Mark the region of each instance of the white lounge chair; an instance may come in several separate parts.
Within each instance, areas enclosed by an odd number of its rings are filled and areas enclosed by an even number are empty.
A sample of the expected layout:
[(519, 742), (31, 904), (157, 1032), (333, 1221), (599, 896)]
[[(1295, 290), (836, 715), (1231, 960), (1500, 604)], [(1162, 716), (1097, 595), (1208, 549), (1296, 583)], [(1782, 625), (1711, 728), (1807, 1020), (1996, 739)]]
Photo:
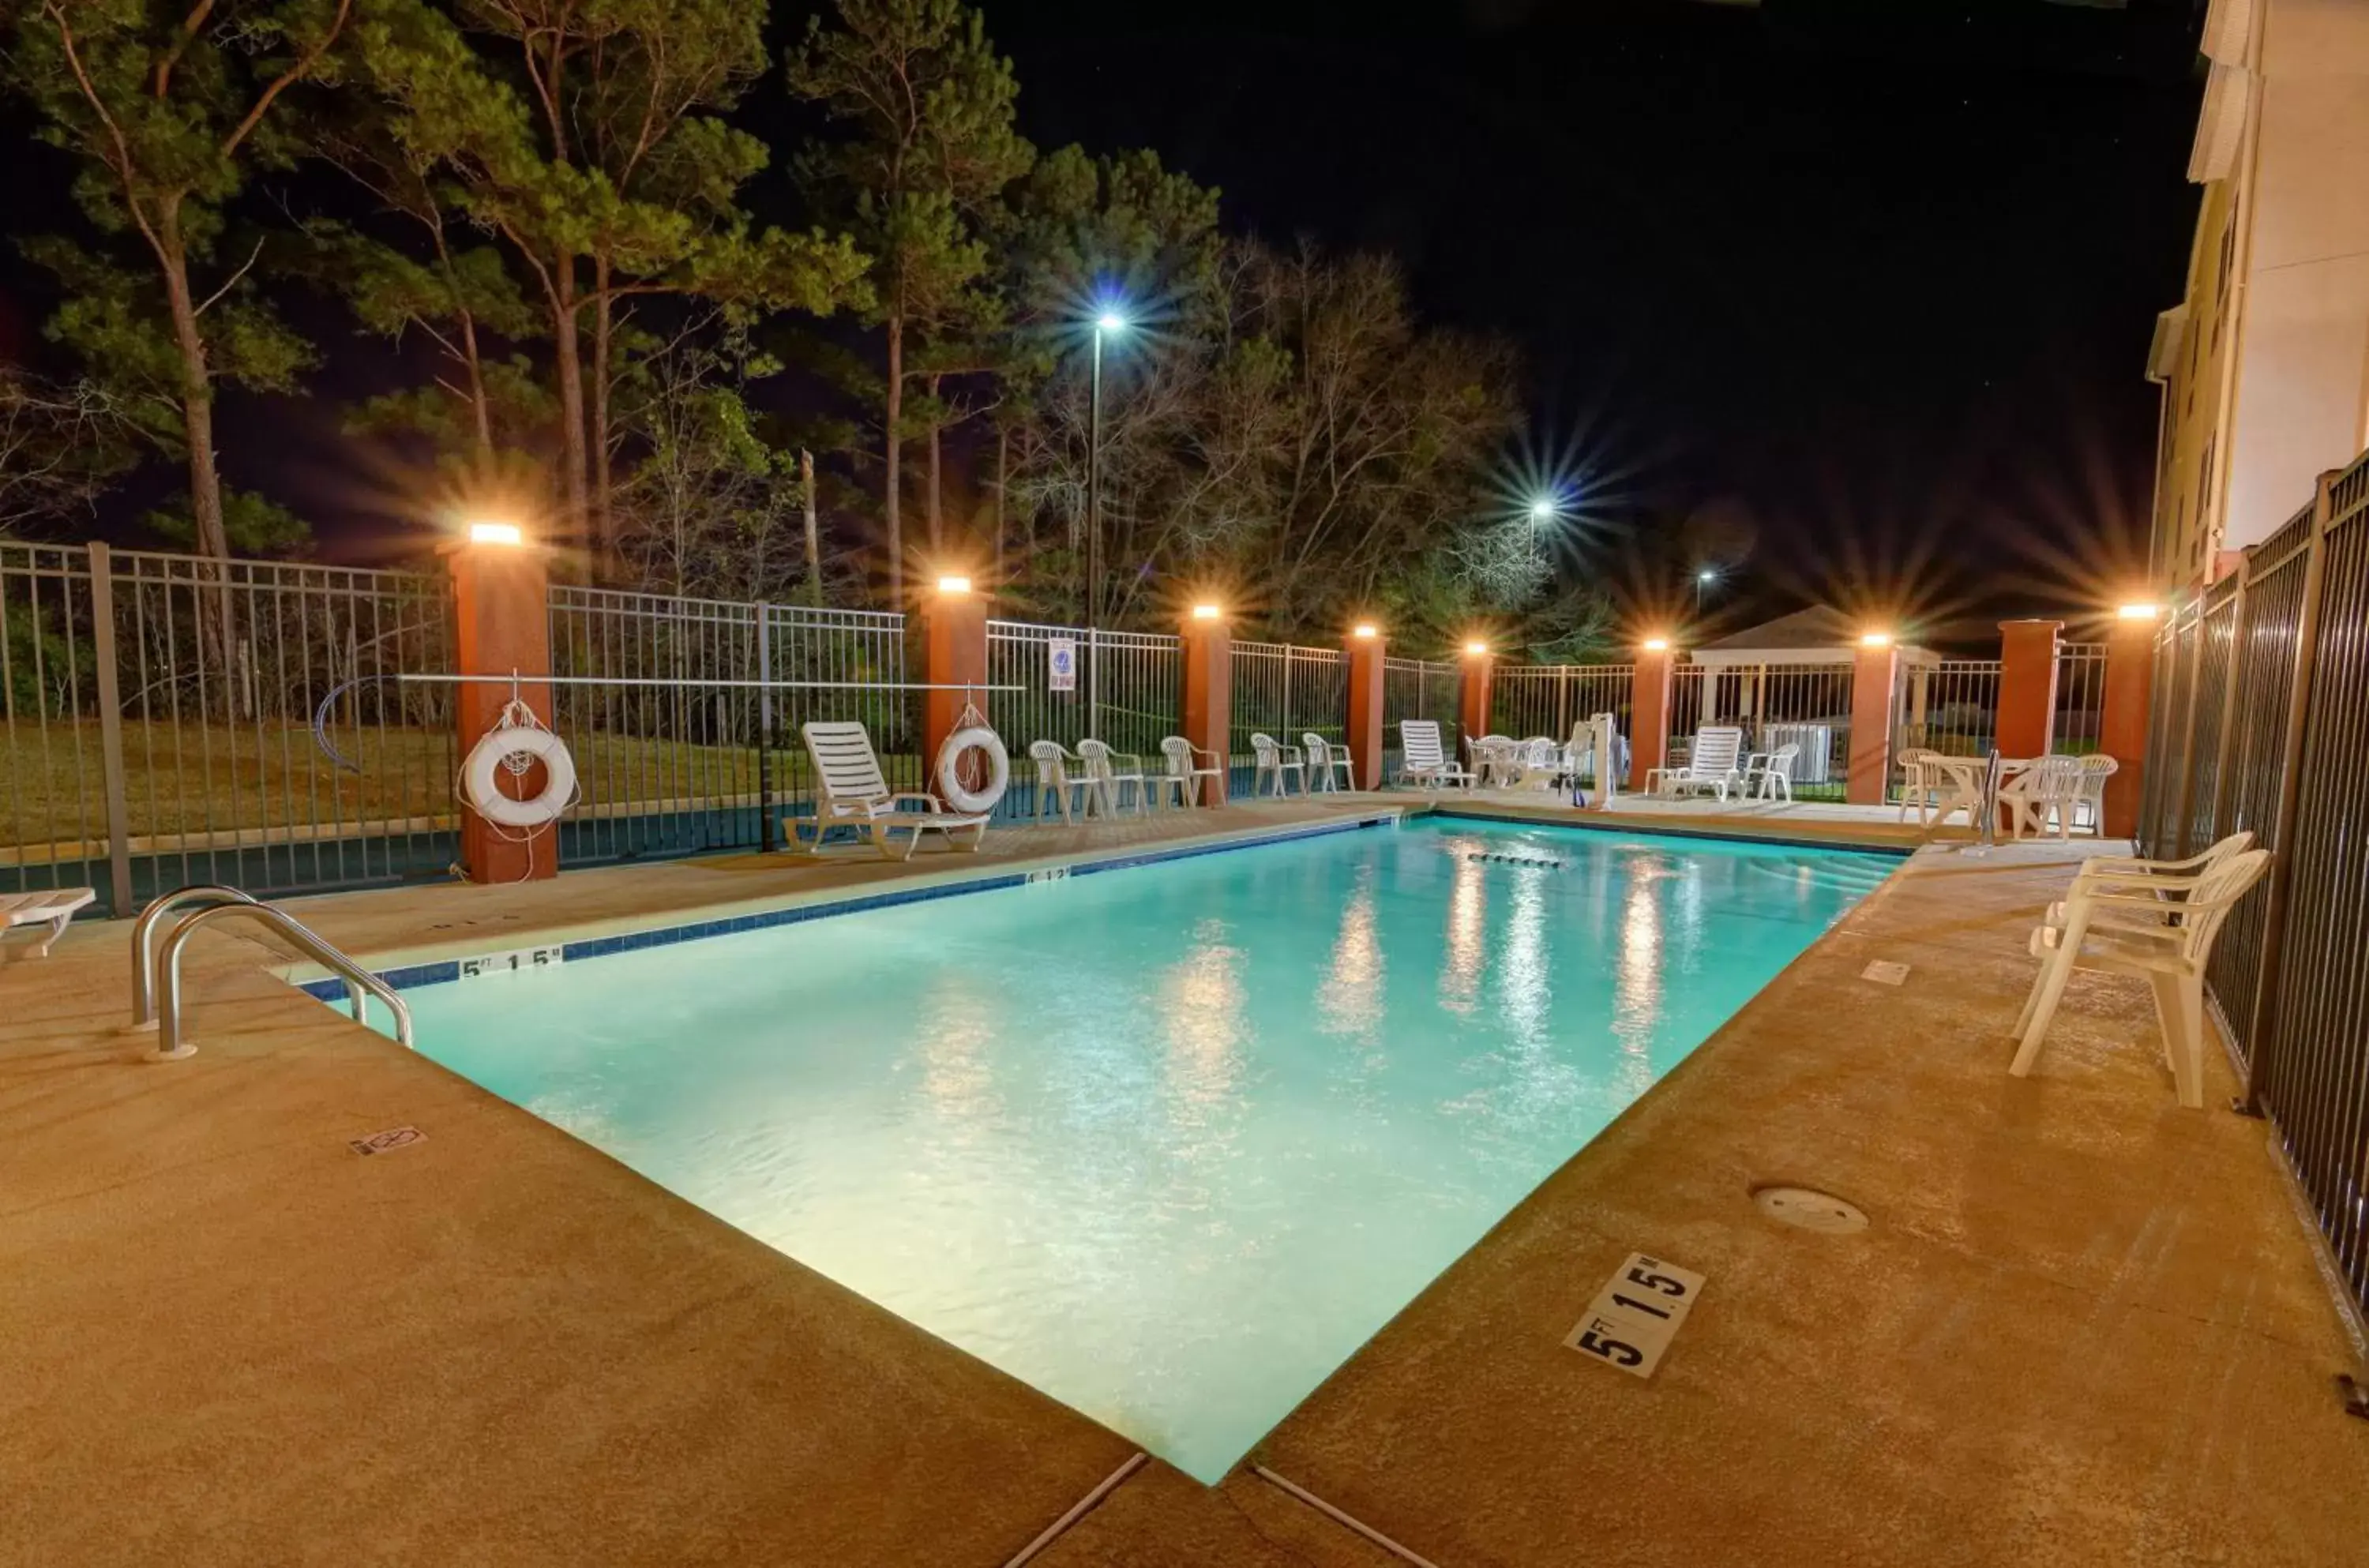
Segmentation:
[(1354, 791), (1356, 787), (1353, 758), (1345, 744), (1328, 740), (1317, 732), (1303, 732), (1302, 743), (1307, 761), (1307, 779), (1311, 789)]
[(1470, 790), (1475, 776), (1445, 754), (1436, 720), (1401, 720), (1402, 756), (1401, 782), (1436, 789), (1444, 784), (1456, 784)]
[[(982, 843), (990, 816), (953, 813), (935, 795), (923, 792), (896, 792), (889, 790), (864, 726), (855, 721), (811, 721), (801, 726), (803, 740), (815, 767), (818, 791), (810, 853), (819, 855), (829, 832), (842, 827), (863, 830), (884, 855), (889, 853), (889, 833), (901, 829), (911, 833), (903, 859), (910, 860), (924, 832), (938, 832), (948, 837), (967, 829), (973, 834), (968, 848), (975, 853)], [(920, 812), (898, 809), (908, 803), (921, 805)]]
[(2269, 867), (2268, 851), (2249, 850), (2224, 856), (2198, 876), (2155, 876), (2146, 887), (2077, 877), (2062, 927), (2045, 924), (2033, 929), (2029, 948), (2044, 962), (2016, 1025), (2020, 1042), (2008, 1071), (2016, 1077), (2029, 1076), (2074, 969), (2136, 976), (2149, 980), (2180, 1103), (2188, 1109), (2203, 1107), (2203, 979), (2214, 941), (2230, 910)]
[(46, 927), (46, 933), (37, 941), (16, 949), (21, 956), (45, 958), (52, 944), (63, 932), (76, 912), (96, 901), (95, 889), (85, 887), (0, 895), (0, 934), (19, 926)]
[(1116, 816), (1122, 807), (1126, 786), (1133, 785), (1135, 795), (1134, 810), (1139, 813), (1149, 808), (1150, 799), (1143, 761), (1139, 755), (1115, 752), (1105, 742), (1088, 738), (1080, 741), (1078, 753), (1084, 761), (1090, 783), (1101, 797), (1104, 816)]
[(1283, 744), (1265, 733), (1253, 733), (1251, 738), (1255, 763), (1250, 794), (1255, 798), (1262, 780), (1269, 780), (1271, 795), (1277, 797), (1288, 795), (1286, 774), (1297, 773), (1299, 777), (1302, 795), (1309, 793), (1306, 762), (1299, 748)]
[(1649, 771), (1648, 792), (1678, 795), (1711, 791), (1725, 803), (1731, 789), (1741, 790), (1745, 781), (1742, 768), (1744, 731), (1737, 727), (1713, 726), (1696, 732), (1686, 764)]
[[(1195, 746), (1184, 736), (1168, 736), (1161, 741), (1161, 750), (1166, 763), (1166, 772), (1156, 780), (1162, 792), (1173, 786), (1180, 807), (1188, 808), (1206, 803), (1203, 781), (1209, 780), (1219, 797), (1214, 804), (1223, 804), (1227, 772), (1219, 753)], [(1204, 758), (1217, 765), (1201, 765)]]
[[(1040, 740), (1031, 743), (1027, 751), (1036, 769), (1037, 779), (1033, 811), (1037, 819), (1044, 818), (1048, 799), (1056, 805), (1065, 825), (1089, 813), (1093, 796), (1093, 782), (1083, 758), (1070, 753), (1057, 741)], [(1073, 773), (1070, 765), (1073, 762), (1080, 764)], [(1073, 817), (1073, 796), (1077, 809)]]

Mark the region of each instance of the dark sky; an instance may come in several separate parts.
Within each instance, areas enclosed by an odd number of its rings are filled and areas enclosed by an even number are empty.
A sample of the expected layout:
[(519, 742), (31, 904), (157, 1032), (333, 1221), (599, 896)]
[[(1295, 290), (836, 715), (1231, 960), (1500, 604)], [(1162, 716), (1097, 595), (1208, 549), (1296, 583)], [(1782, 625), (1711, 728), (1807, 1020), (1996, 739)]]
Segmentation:
[(1575, 451), (1604, 509), (1663, 528), (1709, 501), (1754, 520), (1760, 539), (1745, 577), (1784, 590), (1908, 598), (1927, 612), (1986, 612), (2049, 598), (2066, 577), (2106, 595), (2144, 537), (2156, 400), (2140, 373), (2154, 313), (2179, 299), (2197, 195), (2182, 177), (2201, 87), (2191, 0), (2094, 8), (2027, 0), (1770, 0), (1759, 6), (1670, 0), (1448, 0), (1420, 6), (1215, 0), (1164, 6), (989, 0), (989, 25), (1019, 70), (1024, 129), (1042, 144), (1146, 145), (1225, 192), (1230, 223), (1270, 236), (1387, 248), (1407, 261), (1430, 319), (1510, 337), (1528, 365), (1538, 445)]
[[(2144, 543), (2156, 395), (2140, 373), (2154, 313), (2179, 299), (2197, 194), (2182, 177), (2201, 86), (2194, 45), (2203, 0), (2078, 6), (2039, 0), (1441, 0), (1423, 6), (1299, 0), (985, 0), (990, 32), (1017, 65), (1024, 131), (1041, 146), (1148, 147), (1224, 193), (1227, 223), (1270, 238), (1387, 249), (1406, 262), (1429, 320), (1509, 338), (1525, 360), (1536, 450), (1566, 459), (1592, 513), (1571, 569), (1607, 578), (1632, 601), (1681, 602), (1689, 516), (1742, 524), (1755, 544), (1713, 605), (1732, 624), (1809, 597), (1862, 601), (1883, 617), (1979, 626), (1996, 614), (2122, 596)], [(293, 315), (334, 360), (311, 399), (224, 399), (225, 469), (312, 515), (331, 555), (368, 555), (377, 531), (341, 511), (353, 456), (331, 397), (388, 385), (395, 366), (326, 302), (290, 299)], [(769, 132), (792, 128), (778, 69), (756, 91), (743, 117)], [(44, 307), (46, 288), (12, 257), (0, 274), (19, 319)], [(62, 180), (46, 180), (12, 228), (55, 223)], [(774, 31), (795, 37), (804, 7), (781, 0)], [(176, 477), (160, 464), (135, 491), (164, 493)]]

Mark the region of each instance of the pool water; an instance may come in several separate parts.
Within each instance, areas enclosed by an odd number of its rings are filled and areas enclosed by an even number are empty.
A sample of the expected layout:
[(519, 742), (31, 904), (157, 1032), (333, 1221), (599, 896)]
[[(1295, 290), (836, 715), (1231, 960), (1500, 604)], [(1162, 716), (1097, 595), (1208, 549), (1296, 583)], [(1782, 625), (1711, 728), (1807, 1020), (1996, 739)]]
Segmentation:
[(1203, 1481), (1213, 1481), (1490, 1226), (1677, 1062), (1895, 865), (1888, 856), (1429, 818), (508, 973), (411, 992), (421, 1050), (742, 1230), (1127, 1436)]

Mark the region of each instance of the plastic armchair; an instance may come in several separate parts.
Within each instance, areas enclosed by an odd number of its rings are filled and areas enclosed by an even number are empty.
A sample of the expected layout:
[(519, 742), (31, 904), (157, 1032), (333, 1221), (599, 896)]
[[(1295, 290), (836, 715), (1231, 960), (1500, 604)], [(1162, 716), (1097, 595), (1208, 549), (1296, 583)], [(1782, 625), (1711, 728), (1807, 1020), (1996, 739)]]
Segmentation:
[(2008, 1071), (2015, 1077), (2029, 1076), (2072, 973), (2078, 969), (2146, 978), (2154, 990), (2158, 1021), (2180, 1105), (2203, 1108), (2203, 979), (2215, 941), (2230, 911), (2269, 868), (2270, 852), (2250, 850), (2228, 854), (2196, 876), (2159, 876), (2145, 887), (2108, 881), (2081, 888), (2066, 900), (2065, 924), (2034, 928), (2029, 948), (2043, 964), (2016, 1025), (2020, 1040)]
[(1310, 789), (1353, 791), (1357, 787), (1352, 756), (1345, 744), (1329, 740), (1317, 732), (1303, 732), (1301, 739), (1308, 765), (1307, 779)]
[(1254, 733), (1250, 737), (1255, 761), (1251, 795), (1257, 795), (1262, 779), (1269, 783), (1271, 795), (1278, 798), (1289, 795), (1286, 775), (1298, 773), (1303, 795), (1309, 791), (1307, 764), (1299, 748), (1285, 744), (1264, 733)]
[[(1057, 741), (1042, 740), (1031, 743), (1027, 751), (1037, 772), (1034, 814), (1042, 820), (1048, 799), (1057, 806), (1064, 824), (1073, 823), (1077, 817), (1086, 815), (1091, 807), (1093, 780), (1083, 766), (1084, 760), (1070, 753)], [(1072, 796), (1076, 796), (1076, 812), (1073, 817)], [(1082, 764), (1074, 773), (1070, 763)]]
[[(1160, 747), (1167, 770), (1156, 779), (1163, 798), (1168, 788), (1173, 787), (1180, 807), (1190, 808), (1204, 802), (1202, 780), (1213, 781), (1219, 805), (1224, 799), (1225, 772), (1223, 756), (1207, 749), (1196, 747), (1184, 736), (1168, 736), (1162, 740)], [(1209, 759), (1214, 765), (1201, 765), (1203, 758)]]

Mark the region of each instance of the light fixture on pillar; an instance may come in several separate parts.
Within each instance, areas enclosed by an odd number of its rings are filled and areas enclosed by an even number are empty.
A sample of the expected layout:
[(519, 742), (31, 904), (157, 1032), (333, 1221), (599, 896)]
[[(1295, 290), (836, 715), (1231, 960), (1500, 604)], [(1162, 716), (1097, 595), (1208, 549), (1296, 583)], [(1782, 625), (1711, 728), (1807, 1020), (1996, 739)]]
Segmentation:
[(1191, 615), (1195, 622), (1216, 622), (1221, 618), (1220, 607), (1214, 603), (1204, 602), (1196, 604), (1192, 607)]
[(1486, 642), (1479, 640), (1471, 640), (1464, 645), (1464, 651), (1467, 655), (1475, 657), (1485, 656), (1489, 651), (1489, 646)]
[(2152, 602), (2135, 602), (2120, 605), (2116, 612), (2118, 619), (2123, 621), (2153, 621), (2161, 614), (2161, 606)]
[(468, 540), (471, 544), (518, 547), (525, 544), (521, 528), (516, 523), (490, 521), (472, 521), (468, 526)]
[(1891, 647), (1894, 640), (1890, 633), (1877, 631), (1864, 633), (1860, 639), (1860, 644), (1863, 648), (1877, 649)]
[(937, 578), (937, 590), (943, 595), (961, 595), (969, 593), (972, 589), (972, 581), (967, 575), (943, 575)]
[(1352, 633), (1353, 637), (1362, 640), (1371, 640), (1379, 635), (1377, 626), (1370, 623), (1360, 623), (1354, 626)]
[(1670, 647), (1668, 639), (1664, 636), (1654, 635), (1643, 639), (1641, 646), (1643, 651), (1655, 653), (1667, 652)]

